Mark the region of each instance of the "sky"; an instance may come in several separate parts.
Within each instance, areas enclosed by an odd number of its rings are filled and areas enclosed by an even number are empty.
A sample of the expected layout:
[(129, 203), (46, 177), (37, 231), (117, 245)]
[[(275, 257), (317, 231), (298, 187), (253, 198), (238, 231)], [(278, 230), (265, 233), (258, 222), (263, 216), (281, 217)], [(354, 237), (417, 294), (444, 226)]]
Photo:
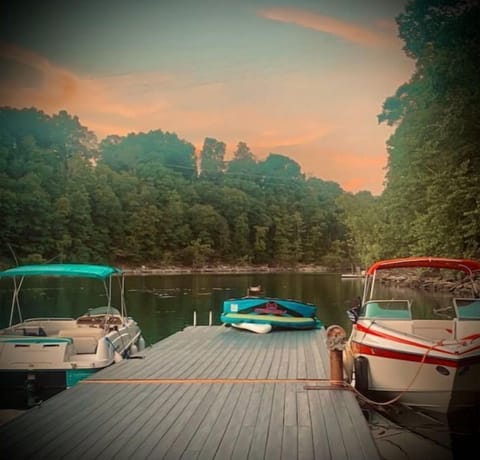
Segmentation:
[(239, 142), (245, 142), (259, 161), (271, 153), (284, 155), (296, 161), (307, 176), (337, 182), (344, 190), (355, 193), (366, 189), (376, 195), (383, 191), (387, 155), (386, 142), (395, 129), (377, 121), (384, 100), (413, 75), (414, 62), (405, 55), (394, 18), (404, 10), (406, 0), (39, 0), (4, 0), (0, 7), (0, 105), (18, 108), (34, 107), (50, 114), (65, 110), (96, 134), (99, 140), (110, 134), (124, 135), (158, 129), (174, 133), (200, 150), (207, 136), (226, 143), (228, 160)]

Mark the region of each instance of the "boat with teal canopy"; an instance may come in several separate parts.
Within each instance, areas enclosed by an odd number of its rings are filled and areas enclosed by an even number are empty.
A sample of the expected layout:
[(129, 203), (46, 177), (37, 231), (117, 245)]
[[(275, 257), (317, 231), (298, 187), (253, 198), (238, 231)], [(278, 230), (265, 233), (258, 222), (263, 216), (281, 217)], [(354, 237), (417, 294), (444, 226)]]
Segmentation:
[[(140, 327), (128, 314), (125, 299), (125, 277), (122, 270), (114, 266), (89, 264), (37, 264), (13, 267), (0, 272), (0, 281), (11, 282), (12, 297), (10, 305), (0, 307), (9, 309), (8, 325), (0, 330), (0, 408), (30, 407), (73, 385), (97, 371), (131, 356), (144, 348), (145, 344)], [(63, 318), (52, 316), (50, 311), (39, 311), (39, 316), (25, 318), (22, 308), (22, 293), (28, 286), (27, 279), (37, 279), (36, 287), (44, 285), (53, 277), (74, 280), (73, 284), (83, 279), (90, 279), (103, 284), (103, 295), (99, 296), (98, 305), (85, 305), (84, 314), (75, 318)], [(77, 304), (80, 298), (76, 296), (71, 302)], [(112, 300), (114, 296), (120, 304), (113, 305)]]

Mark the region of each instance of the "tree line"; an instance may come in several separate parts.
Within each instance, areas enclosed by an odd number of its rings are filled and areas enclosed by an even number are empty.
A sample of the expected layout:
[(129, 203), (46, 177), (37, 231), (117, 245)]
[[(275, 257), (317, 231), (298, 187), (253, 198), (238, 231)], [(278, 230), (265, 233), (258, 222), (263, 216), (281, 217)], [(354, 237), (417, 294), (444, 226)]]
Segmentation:
[(226, 145), (214, 138), (206, 138), (197, 164), (194, 146), (173, 133), (158, 130), (121, 136), (109, 136), (97, 144), (92, 133), (74, 117), (63, 111), (51, 117), (34, 108), (20, 110), (3, 107), (0, 111), (1, 207), (2, 260), (6, 261), (14, 255), (23, 261), (104, 261), (127, 264), (176, 264), (194, 266), (217, 263), (291, 265), (299, 263), (320, 263), (331, 255), (332, 247), (345, 241), (346, 228), (341, 224), (335, 199), (343, 192), (337, 184), (314, 178), (306, 179), (297, 163), (287, 157), (272, 153), (264, 160), (258, 161), (245, 143), (239, 142), (231, 161), (225, 162)]
[(259, 161), (245, 142), (239, 142), (230, 161), (226, 161), (226, 143), (211, 137), (206, 137), (197, 162), (194, 145), (172, 133), (159, 130), (122, 136), (112, 135), (100, 141), (77, 117), (64, 111), (50, 116), (37, 109), (0, 108), (0, 260), (2, 264), (55, 261), (104, 262), (126, 265), (182, 265), (197, 267), (212, 264), (255, 264), (291, 267), (300, 264), (320, 264), (330, 267), (363, 266), (382, 258), (424, 255), (480, 258), (480, 222), (479, 75), (476, 65), (479, 53), (479, 2), (442, 0), (410, 0), (397, 20), (406, 53), (417, 63), (411, 79), (385, 100), (378, 120), (396, 127), (388, 143), (388, 161), (384, 192), (378, 197), (365, 191), (354, 194), (345, 192), (337, 183), (305, 176), (296, 162), (286, 156), (273, 153)]

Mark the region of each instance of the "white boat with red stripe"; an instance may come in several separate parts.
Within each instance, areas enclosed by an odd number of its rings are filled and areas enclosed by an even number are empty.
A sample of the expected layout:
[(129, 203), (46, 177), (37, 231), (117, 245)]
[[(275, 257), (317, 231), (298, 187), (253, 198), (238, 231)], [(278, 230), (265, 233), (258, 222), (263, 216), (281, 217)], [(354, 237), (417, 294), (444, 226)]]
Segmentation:
[[(353, 322), (352, 331), (348, 341), (346, 361), (352, 363), (349, 373), (353, 373), (356, 388), (371, 399), (379, 402), (398, 401), (404, 404), (442, 413), (480, 405), (480, 297), (476, 281), (480, 275), (480, 262), (473, 260), (430, 257), (414, 257), (388, 260), (375, 262), (366, 272), (362, 302), (357, 308), (348, 311)], [(452, 296), (450, 306), (441, 309), (442, 317), (435, 316), (434, 309), (428, 316), (425, 306), (413, 305), (412, 300), (403, 298), (388, 299), (378, 298), (379, 271), (396, 269), (433, 269), (440, 274), (446, 271), (460, 273), (463, 285), (468, 280), (471, 287), (471, 295)]]

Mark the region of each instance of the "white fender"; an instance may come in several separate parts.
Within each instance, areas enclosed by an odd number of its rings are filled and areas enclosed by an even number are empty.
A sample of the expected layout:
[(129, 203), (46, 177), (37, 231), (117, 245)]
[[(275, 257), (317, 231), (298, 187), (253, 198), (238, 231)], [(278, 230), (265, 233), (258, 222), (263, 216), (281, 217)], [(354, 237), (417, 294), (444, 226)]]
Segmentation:
[(104, 337), (100, 339), (99, 338), (98, 342), (96, 354), (99, 361), (104, 361), (109, 362), (112, 360), (114, 351), (113, 345), (108, 338)]
[(138, 338), (137, 345), (138, 351), (140, 351), (144, 350), (146, 346), (145, 341), (145, 340), (142, 335)]

